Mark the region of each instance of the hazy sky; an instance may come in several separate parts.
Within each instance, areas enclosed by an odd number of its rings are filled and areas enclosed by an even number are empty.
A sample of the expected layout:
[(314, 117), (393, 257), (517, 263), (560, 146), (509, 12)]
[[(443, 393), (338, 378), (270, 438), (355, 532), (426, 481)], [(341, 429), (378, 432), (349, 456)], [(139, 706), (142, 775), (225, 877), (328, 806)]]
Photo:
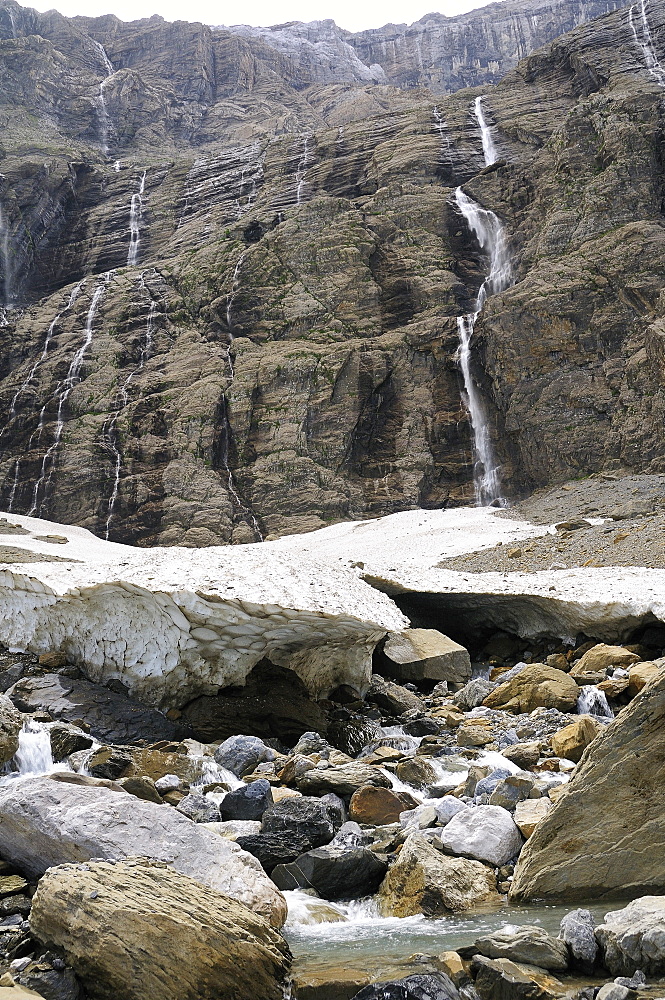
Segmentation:
[(67, 16), (82, 14), (92, 16), (113, 13), (125, 21), (159, 14), (168, 20), (186, 19), (215, 25), (230, 24), (272, 25), (291, 20), (307, 21), (330, 18), (346, 29), (355, 31), (370, 27), (378, 27), (389, 22), (412, 22), (435, 10), (449, 16), (483, 6), (486, 0), (388, 0), (360, 3), (355, 0), (245, 0), (243, 4), (219, 2), (212, 0), (190, 0), (184, 5), (181, 0), (54, 0), (20, 0), (24, 5), (43, 11), (55, 8)]

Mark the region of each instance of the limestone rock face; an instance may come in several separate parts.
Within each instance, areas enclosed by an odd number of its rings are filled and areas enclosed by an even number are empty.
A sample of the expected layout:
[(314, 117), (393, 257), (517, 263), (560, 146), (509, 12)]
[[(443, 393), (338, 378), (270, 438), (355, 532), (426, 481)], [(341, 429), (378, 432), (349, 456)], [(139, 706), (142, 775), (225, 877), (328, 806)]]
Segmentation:
[(418, 833), (412, 833), (407, 839), (379, 889), (379, 905), (383, 915), (402, 917), (423, 913), (427, 916), (438, 917), (468, 909), (479, 903), (498, 901), (494, 874), (490, 868), (477, 861), (443, 855)]
[(469, 654), (465, 648), (434, 629), (420, 629), (416, 628), (390, 634), (382, 650), (391, 674), (401, 681), (444, 680), (464, 684), (471, 676), (471, 664)]
[(633, 895), (642, 891), (665, 891), (665, 865), (661, 846), (665, 837), (665, 779), (662, 762), (665, 757), (665, 670), (661, 669), (658, 675), (620, 714), (595, 741), (578, 767), (565, 792), (537, 827), (522, 852), (515, 873), (511, 894), (513, 899), (554, 898), (565, 900), (610, 896), (618, 891)]
[(41, 876), (48, 867), (69, 862), (82, 862), (94, 857), (121, 858), (131, 856), (143, 856), (166, 862), (185, 875), (245, 903), (275, 926), (281, 926), (286, 918), (286, 905), (282, 896), (265, 874), (258, 861), (235, 844), (200, 826), (170, 807), (132, 797), (128, 806), (128, 796), (106, 787), (90, 787), (40, 777), (14, 783), (0, 792), (0, 853), (31, 876)]
[(290, 963), (289, 947), (264, 918), (243, 904), (161, 863), (143, 861), (97, 862), (83, 866), (64, 865), (50, 869), (41, 880), (30, 914), (31, 933), (46, 947), (59, 949), (74, 969), (92, 1000), (229, 1000), (254, 1000), (258, 995), (266, 1000), (281, 1000)]
[(537, 707), (555, 708), (563, 712), (567, 712), (575, 710), (580, 689), (577, 684), (567, 673), (540, 663), (532, 663), (523, 668), (519, 673), (493, 690), (485, 699), (483, 704), (492, 708), (498, 708), (516, 713), (533, 711)]

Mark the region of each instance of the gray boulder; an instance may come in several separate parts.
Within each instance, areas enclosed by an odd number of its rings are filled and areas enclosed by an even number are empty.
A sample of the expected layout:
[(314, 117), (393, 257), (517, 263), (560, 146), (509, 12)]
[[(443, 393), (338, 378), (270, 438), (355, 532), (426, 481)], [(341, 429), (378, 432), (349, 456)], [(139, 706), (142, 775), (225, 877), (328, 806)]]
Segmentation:
[(270, 876), (279, 889), (313, 888), (323, 899), (340, 900), (373, 895), (379, 887), (387, 871), (387, 862), (365, 847), (349, 848), (328, 846), (309, 851), (291, 864), (276, 866)]
[(414, 682), (421, 681), (450, 681), (456, 683), (463, 683), (471, 677), (471, 664), (469, 654), (465, 648), (437, 630), (422, 628), (413, 628), (389, 633), (382, 652), (382, 661), (386, 672), (400, 681)]
[(497, 806), (481, 805), (473, 808), (465, 809), (452, 818), (442, 831), (441, 840), (445, 849), (455, 854), (473, 858), (499, 866), (504, 865), (518, 854), (524, 841), (509, 811)]
[(258, 737), (239, 735), (230, 737), (221, 744), (215, 752), (214, 757), (216, 763), (240, 778), (255, 771), (257, 766), (261, 763), (275, 759), (276, 753)]
[(498, 685), (494, 682), (481, 678), (476, 678), (466, 683), (464, 687), (454, 695), (452, 700), (453, 704), (463, 711), (469, 711), (483, 704), (485, 699)]
[(326, 803), (315, 797), (302, 796), (297, 798), (289, 798), (283, 799), (272, 805), (264, 812), (262, 822), (262, 834), (278, 834), (305, 838), (314, 847), (322, 846), (332, 840), (335, 830), (335, 824)]
[(606, 914), (603, 924), (597, 927), (595, 933), (604, 955), (604, 964), (614, 976), (630, 976), (639, 969), (650, 977), (665, 974), (665, 896), (645, 896), (634, 900), (621, 910), (611, 911)]
[(565, 915), (561, 920), (559, 937), (567, 946), (571, 956), (572, 964), (579, 967), (585, 974), (590, 974), (595, 966), (598, 952), (598, 945), (594, 932), (594, 921), (589, 911), (585, 909), (576, 909)]
[(75, 784), (46, 777), (34, 777), (0, 787), (0, 856), (32, 878), (39, 878), (51, 866), (97, 858), (147, 857), (169, 863), (177, 870), (242, 902), (268, 918), (274, 926), (281, 926), (286, 916), (286, 902), (256, 860), (232, 842), (191, 821), (175, 809), (127, 796), (121, 789)]
[(316, 767), (308, 770), (295, 780), (297, 788), (306, 795), (323, 795), (327, 793), (334, 793), (340, 796), (350, 796), (362, 786), (371, 785), (378, 787), (390, 787), (390, 781), (380, 769), (360, 761), (352, 762), (333, 767), (322, 768)]
[(206, 823), (215, 822), (220, 820), (220, 810), (218, 805), (201, 793), (196, 791), (191, 791), (177, 804), (176, 810), (196, 823)]
[(226, 795), (222, 801), (220, 809), (222, 820), (260, 820), (268, 807), (273, 804), (272, 790), (269, 782), (265, 779), (259, 779), (236, 789)]
[(527, 925), (510, 930), (502, 930), (476, 940), (473, 946), (476, 952), (490, 958), (506, 958), (515, 962), (524, 963), (545, 969), (562, 971), (568, 968), (568, 950), (564, 941), (554, 938), (541, 927)]
[(518, 803), (530, 798), (540, 798), (542, 794), (533, 776), (526, 774), (512, 774), (497, 783), (489, 798), (489, 804), (500, 806), (512, 812)]

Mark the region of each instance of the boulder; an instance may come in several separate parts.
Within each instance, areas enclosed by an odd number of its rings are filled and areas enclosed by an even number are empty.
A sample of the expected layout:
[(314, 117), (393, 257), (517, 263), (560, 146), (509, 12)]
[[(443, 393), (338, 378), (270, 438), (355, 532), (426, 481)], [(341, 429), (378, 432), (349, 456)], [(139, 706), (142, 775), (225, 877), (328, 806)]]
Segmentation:
[(582, 715), (571, 724), (554, 733), (551, 739), (552, 749), (556, 756), (564, 758), (575, 763), (579, 762), (584, 751), (604, 728), (595, 718), (589, 715)]
[(426, 788), (436, 783), (439, 777), (438, 773), (428, 761), (427, 759), (421, 756), (416, 756), (405, 760), (399, 763), (396, 769), (396, 773), (399, 780), (420, 789)]
[(495, 768), (486, 776), (482, 778), (477, 782), (474, 794), (477, 797), (487, 794), (491, 795), (500, 782), (511, 775), (513, 771), (503, 768)]
[(335, 825), (328, 806), (318, 798), (303, 796), (300, 797), (284, 799), (268, 807), (262, 817), (262, 834), (282, 834), (306, 838), (312, 847), (322, 846), (331, 840), (335, 831)]
[(665, 668), (657, 676), (596, 739), (577, 768), (564, 793), (537, 827), (521, 854), (511, 889), (512, 899), (553, 898), (572, 901), (614, 896), (619, 892), (665, 892)]
[(468, 909), (480, 903), (499, 902), (494, 873), (482, 863), (444, 855), (429, 843), (421, 833), (413, 832), (406, 840), (396, 860), (390, 869), (379, 890), (379, 907), (384, 916), (405, 917), (422, 913), (430, 917), (438, 917)]
[(19, 746), (19, 734), (23, 726), (23, 718), (7, 695), (0, 694), (0, 764), (4, 764), (13, 758)]
[(471, 664), (469, 654), (465, 648), (435, 629), (413, 628), (398, 632), (390, 632), (383, 648), (383, 658), (386, 672), (401, 681), (449, 681), (462, 684), (471, 677)]
[(407, 792), (397, 792), (388, 788), (365, 785), (355, 791), (350, 800), (349, 813), (350, 819), (362, 824), (374, 826), (379, 826), (398, 822), (400, 813), (406, 810), (414, 808), (418, 805), (417, 800)]
[(497, 687), (497, 684), (489, 680), (482, 678), (476, 678), (466, 683), (464, 687), (455, 694), (452, 699), (453, 705), (462, 711), (466, 712), (482, 705), (491, 692)]
[(348, 849), (329, 845), (306, 853), (290, 864), (276, 866), (270, 876), (279, 889), (286, 890), (312, 888), (323, 898), (334, 901), (373, 895), (378, 889), (386, 874), (387, 862), (365, 847)]
[(434, 803), (435, 810), (438, 824), (444, 826), (456, 815), (468, 807), (464, 802), (452, 795), (447, 795)]
[(123, 748), (111, 746), (100, 746), (90, 754), (83, 752), (85, 755), (81, 757), (81, 762), (85, 764), (86, 769), (91, 776), (115, 780), (124, 775), (132, 764), (132, 755)]
[(206, 828), (211, 830), (217, 834), (232, 840), (237, 841), (239, 837), (248, 837), (259, 836), (261, 824), (259, 821), (239, 820), (228, 820), (205, 824)]
[(535, 799), (527, 799), (516, 804), (514, 815), (514, 821), (522, 834), (527, 839), (532, 836), (536, 826), (548, 813), (552, 806), (552, 802), (547, 796)]
[(389, 715), (399, 716), (412, 709), (424, 711), (424, 703), (418, 696), (400, 685), (385, 679), (377, 674), (372, 674), (371, 685), (367, 695), (367, 700), (375, 704), (383, 712)]
[(459, 812), (455, 815), (442, 831), (441, 840), (445, 849), (455, 854), (470, 857), (499, 866), (504, 865), (518, 854), (522, 845), (522, 838), (510, 812), (498, 806), (482, 805)]
[(567, 673), (541, 663), (530, 663), (509, 680), (501, 684), (485, 698), (483, 704), (488, 707), (518, 713), (529, 713), (538, 707), (553, 708), (563, 712), (575, 711), (580, 688)]
[(641, 970), (649, 977), (662, 976), (665, 972), (665, 896), (644, 896), (630, 902), (625, 908), (606, 913), (603, 924), (595, 928), (595, 934), (604, 955), (604, 964), (614, 976), (631, 976), (637, 969)]
[(352, 997), (352, 1000), (459, 1000), (460, 994), (451, 980), (445, 973), (438, 972), (433, 974), (413, 975), (401, 979), (367, 985)]
[(584, 653), (580, 659), (576, 661), (572, 669), (581, 676), (587, 673), (603, 673), (609, 666), (622, 667), (627, 667), (639, 661), (639, 655), (621, 646), (614, 646), (600, 643), (595, 645)]
[(535, 742), (529, 743), (518, 743), (506, 748), (502, 752), (505, 757), (522, 769), (529, 770), (535, 766), (540, 758), (541, 754), (540, 744)]
[(286, 865), (294, 861), (313, 847), (312, 841), (306, 836), (290, 832), (272, 833), (240, 834), (236, 839), (238, 846), (255, 857), (267, 874), (271, 874), (277, 865)]
[(372, 765), (367, 765), (360, 761), (353, 761), (350, 763), (335, 767), (321, 768), (317, 767), (307, 771), (296, 780), (297, 788), (305, 795), (320, 795), (331, 792), (343, 796), (350, 796), (364, 785), (372, 785), (386, 788), (390, 788), (390, 781), (380, 770)]
[(516, 806), (523, 801), (532, 798), (540, 798), (541, 792), (536, 783), (536, 779), (531, 775), (518, 773), (507, 776), (498, 783), (489, 798), (489, 804), (503, 807), (511, 812), (515, 810)]
[(268, 807), (273, 804), (272, 790), (269, 782), (265, 779), (258, 779), (229, 792), (223, 799), (220, 809), (222, 820), (260, 820)]
[(93, 745), (93, 739), (76, 726), (61, 722), (56, 722), (50, 727), (49, 732), (52, 754), (54, 761), (63, 761), (71, 754), (90, 749)]
[(193, 735), (188, 727), (173, 722), (160, 712), (99, 684), (83, 679), (74, 679), (54, 673), (36, 677), (28, 676), (21, 679), (8, 690), (8, 695), (20, 711), (29, 713), (48, 712), (53, 719), (75, 724), (84, 719), (93, 737), (103, 743), (129, 744), (144, 740), (151, 743), (163, 740), (177, 740)]
[(283, 1000), (290, 962), (288, 946), (266, 920), (243, 904), (163, 864), (142, 860), (53, 867), (40, 881), (30, 916), (31, 933), (46, 947), (61, 952), (83, 984), (90, 1000), (217, 1000), (231, 996), (236, 1000)]
[(478, 955), (474, 957), (476, 976), (474, 985), (480, 1000), (549, 1000), (562, 995), (565, 991), (563, 984), (543, 970), (533, 966), (517, 963), (505, 958), (491, 959)]
[(206, 823), (215, 822), (220, 820), (220, 809), (218, 805), (199, 791), (192, 790), (180, 801), (176, 807), (177, 811), (196, 823)]
[[(31, 961), (19, 972), (12, 974), (16, 987), (7, 993), (9, 1000), (19, 1000), (23, 996), (39, 996), (46, 1000), (81, 1000), (83, 994), (75, 973), (64, 965), (66, 964), (54, 954), (47, 953)], [(4, 988), (0, 993), (0, 999), (4, 994)]]
[(598, 951), (598, 945), (594, 931), (594, 921), (588, 909), (577, 909), (565, 914), (560, 923), (559, 938), (567, 945), (571, 961), (571, 965), (589, 976), (592, 972), (596, 963)]
[(524, 925), (517, 928), (500, 930), (475, 940), (474, 951), (489, 958), (506, 958), (512, 961), (536, 966), (547, 970), (564, 971), (568, 966), (568, 951), (564, 941), (553, 937), (539, 926)]
[(139, 798), (159, 804), (161, 804), (162, 799), (152, 780), (144, 775), (137, 777), (131, 777), (121, 778), (118, 783), (123, 787), (125, 791)]
[(259, 737), (238, 735), (230, 737), (221, 744), (215, 752), (214, 757), (216, 763), (240, 778), (255, 771), (257, 766), (262, 762), (274, 760), (276, 755), (274, 750), (267, 746)]
[(102, 857), (115, 858), (142, 856), (168, 862), (177, 870), (198, 881), (245, 903), (276, 926), (281, 926), (286, 916), (286, 906), (283, 897), (267, 877), (257, 860), (233, 843), (192, 822), (176, 810), (136, 798), (128, 799), (122, 789), (82, 785), (46, 777), (34, 777), (0, 787), (0, 855), (31, 877), (40, 877), (50, 866)]
[(656, 677), (663, 664), (661, 661), (648, 661), (637, 663), (630, 668), (627, 687), (629, 695), (634, 696), (638, 694), (648, 683)]

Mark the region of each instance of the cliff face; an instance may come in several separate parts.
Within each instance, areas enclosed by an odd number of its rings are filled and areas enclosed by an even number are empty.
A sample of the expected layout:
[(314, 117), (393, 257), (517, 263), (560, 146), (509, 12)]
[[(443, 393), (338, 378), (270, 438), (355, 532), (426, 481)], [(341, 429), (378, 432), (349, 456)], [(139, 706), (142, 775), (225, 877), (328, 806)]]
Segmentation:
[[(405, 79), (381, 57), (378, 32), (353, 37), (331, 25), (229, 30), (155, 18), (134, 23), (36, 13), (0, 0), (0, 251), (5, 325), (0, 331), (0, 401), (6, 421), (0, 437), (1, 506), (77, 523), (116, 540), (204, 545), (314, 528), (335, 520), (468, 501), (473, 497), (471, 431), (460, 393), (457, 316), (470, 310), (487, 269), (486, 256), (456, 208), (452, 194), (458, 185), (502, 219), (511, 250), (515, 284), (489, 300), (476, 325), (472, 353), (507, 491), (601, 469), (662, 468), (663, 367), (662, 86), (646, 66), (642, 21), (633, 36), (627, 10), (612, 12), (533, 53), (496, 88), (465, 90), (441, 98), (411, 88), (415, 82), (453, 90), (462, 80), (438, 54), (423, 58), (423, 79)], [(464, 15), (496, 30), (497, 74), (521, 53), (501, 42), (518, 16), (509, 3)], [(529, 14), (540, 31), (596, 11), (596, 5), (572, 3)], [(480, 93), (502, 159), (487, 169), (474, 100)], [(654, 51), (665, 53), (665, 5), (650, 2), (647, 12)], [(431, 18), (419, 23), (433, 51), (444, 52), (444, 30), (429, 29)], [(396, 28), (403, 67), (412, 29)], [(304, 40), (294, 58), (292, 38)]]

